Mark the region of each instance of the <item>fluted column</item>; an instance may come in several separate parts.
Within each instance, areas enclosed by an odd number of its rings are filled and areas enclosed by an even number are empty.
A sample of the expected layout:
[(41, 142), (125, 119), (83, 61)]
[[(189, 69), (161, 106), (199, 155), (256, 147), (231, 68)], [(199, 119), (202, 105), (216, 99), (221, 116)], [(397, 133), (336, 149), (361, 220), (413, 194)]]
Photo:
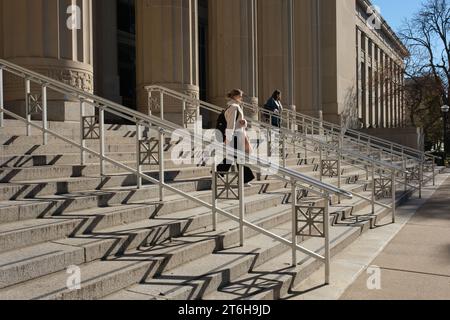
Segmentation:
[(362, 47), (362, 42), (361, 40), (362, 34), (360, 29), (357, 29), (356, 33), (357, 49), (356, 57), (357, 59), (357, 97), (358, 113), (358, 117), (359, 119), (363, 119), (363, 105), (362, 92), (363, 94), (362, 87), (362, 58), (363, 54)]
[[(199, 92), (198, 32), (198, 9), (197, 0), (136, 0), (136, 22), (137, 82), (138, 108), (141, 112), (148, 113), (147, 93), (143, 88), (148, 85), (160, 85), (179, 92), (198, 98)], [(168, 99), (165, 103), (165, 113), (166, 119), (180, 123), (180, 116), (182, 112), (182, 108), (179, 102)]]
[(364, 38), (365, 56), (365, 76), (363, 80), (365, 83), (365, 98), (364, 105), (365, 103), (364, 114), (364, 127), (366, 128), (370, 127), (370, 111), (371, 113), (370, 106), (370, 93), (371, 89), (369, 81), (370, 73), (370, 67), (369, 69), (370, 62), (370, 58), (368, 53), (370, 44), (369, 39), (366, 35)]
[[(257, 106), (258, 102), (258, 55), (257, 24), (258, 20), (257, 11), (257, 0), (215, 0), (209, 2), (209, 85), (208, 96), (210, 101), (215, 104), (222, 106), (226, 106), (226, 94), (234, 88), (240, 88), (245, 92), (247, 101)], [(247, 116), (256, 117), (256, 112)]]
[(290, 58), (293, 50), (289, 45), (289, 19), (291, 19), (290, 5), (292, 4), (292, 0), (264, 0), (258, 2), (258, 23), (259, 81), (259, 100), (264, 103), (272, 94), (275, 89), (279, 89), (283, 94), (283, 100), (284, 104), (292, 109), (294, 104), (293, 67), (293, 62)]
[(385, 129), (386, 125), (386, 97), (385, 76), (385, 55), (384, 53), (381, 49), (379, 53), (380, 54), (379, 59), (379, 68), (380, 94), (379, 98), (380, 100), (380, 127)]
[(381, 97), (382, 93), (381, 78), (382, 71), (381, 64), (381, 51), (379, 46), (376, 46), (375, 49), (376, 64), (375, 69), (375, 76), (376, 74), (375, 83), (375, 90), (376, 94), (375, 101), (376, 112), (375, 125), (379, 129), (382, 125), (382, 110), (381, 112), (382, 106), (382, 101)]
[(119, 75), (117, 27), (117, 1), (105, 0), (95, 0), (93, 4), (95, 13), (94, 26), (95, 31), (94, 36), (95, 46), (94, 50), (95, 68), (95, 93), (100, 96), (121, 104), (123, 99), (120, 95), (120, 80)]
[(392, 60), (389, 56), (388, 59), (388, 83), (389, 87), (388, 92), (388, 102), (389, 100), (388, 107), (388, 127), (391, 128), (393, 127), (393, 101), (394, 101), (393, 97), (394, 93), (393, 86), (393, 65)]
[[(1, 13), (0, 26), (1, 36), (0, 57), (37, 72), (89, 92), (93, 92), (93, 62), (92, 39), (92, 0), (0, 0)], [(49, 120), (75, 120), (75, 112), (66, 104), (67, 97), (49, 91), (49, 100), (61, 102), (58, 104), (49, 102)], [(23, 109), (24, 86), (21, 80), (6, 77), (6, 85), (5, 99), (12, 108)]]

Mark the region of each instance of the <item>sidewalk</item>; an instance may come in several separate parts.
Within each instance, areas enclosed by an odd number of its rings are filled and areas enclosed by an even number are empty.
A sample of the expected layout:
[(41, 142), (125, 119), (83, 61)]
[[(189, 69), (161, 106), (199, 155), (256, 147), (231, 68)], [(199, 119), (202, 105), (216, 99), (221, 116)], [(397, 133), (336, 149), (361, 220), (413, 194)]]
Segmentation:
[[(435, 187), (428, 185), (424, 188), (422, 200), (415, 195), (397, 210), (397, 224), (390, 224), (390, 216), (380, 223), (383, 227), (374, 229), (364, 234), (356, 241), (332, 258), (331, 266), (332, 274), (331, 285), (323, 286), (324, 269), (320, 269), (294, 289), (285, 299), (292, 300), (327, 300), (350, 299), (359, 300), (372, 299), (450, 299), (450, 173), (438, 175)], [(381, 268), (381, 290), (371, 290), (367, 289), (367, 283), (372, 274), (368, 274), (368, 267), (377, 266)]]
[(368, 290), (367, 281), (371, 275), (364, 272), (348, 289), (341, 298), (347, 300), (386, 299), (390, 300), (413, 299), (431, 299), (435, 300), (450, 299), (450, 178), (448, 178), (425, 205), (421, 207), (406, 225), (370, 265), (381, 267), (381, 290)]

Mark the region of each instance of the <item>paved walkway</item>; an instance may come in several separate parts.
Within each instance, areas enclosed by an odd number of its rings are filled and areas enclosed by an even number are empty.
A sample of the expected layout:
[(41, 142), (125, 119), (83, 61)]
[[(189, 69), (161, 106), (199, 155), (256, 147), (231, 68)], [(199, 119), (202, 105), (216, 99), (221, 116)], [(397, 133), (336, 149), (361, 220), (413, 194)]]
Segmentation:
[[(309, 279), (302, 283), (286, 298), (290, 300), (326, 300), (349, 299), (363, 300), (368, 299), (450, 299), (450, 174), (443, 174), (438, 176), (437, 187), (427, 186), (424, 190), (422, 199), (413, 197), (397, 210), (397, 224), (390, 224), (390, 217), (383, 221), (386, 225), (363, 234), (360, 238), (334, 257), (331, 264), (332, 276), (332, 283), (328, 286), (323, 286), (323, 268), (312, 275)], [(367, 272), (372, 270), (373, 265), (379, 267), (381, 290), (368, 290), (367, 283), (372, 274)]]
[(405, 226), (372, 263), (372, 266), (378, 266), (381, 270), (381, 290), (368, 290), (367, 283), (370, 275), (364, 272), (345, 293), (342, 299), (439, 299), (450, 299), (450, 179), (449, 177), (426, 204), (422, 206)]

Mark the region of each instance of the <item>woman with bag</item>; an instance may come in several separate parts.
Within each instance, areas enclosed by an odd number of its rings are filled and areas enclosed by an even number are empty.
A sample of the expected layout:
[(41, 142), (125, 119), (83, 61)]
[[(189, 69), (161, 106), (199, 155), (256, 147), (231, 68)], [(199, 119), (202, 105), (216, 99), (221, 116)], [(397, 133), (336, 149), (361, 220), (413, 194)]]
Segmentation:
[[(246, 130), (248, 123), (245, 119), (243, 111), (240, 105), (242, 102), (244, 91), (237, 89), (233, 89), (228, 95), (229, 100), (225, 113), (224, 113), (227, 124), (227, 129), (225, 135), (225, 143), (236, 150), (239, 150), (238, 145), (238, 141), (245, 141), (245, 153), (251, 153), (251, 146), (248, 138), (246, 134)], [(244, 182), (247, 187), (250, 186), (250, 182), (256, 178), (250, 168), (244, 166)], [(232, 165), (226, 163), (226, 161), (217, 167), (217, 172), (228, 172), (231, 168)]]

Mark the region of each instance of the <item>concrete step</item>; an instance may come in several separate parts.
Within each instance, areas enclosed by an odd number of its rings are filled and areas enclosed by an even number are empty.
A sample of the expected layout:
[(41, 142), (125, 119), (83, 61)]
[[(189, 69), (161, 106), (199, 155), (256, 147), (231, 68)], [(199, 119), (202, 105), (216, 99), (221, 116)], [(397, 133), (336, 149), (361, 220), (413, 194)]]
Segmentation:
[[(124, 202), (137, 201), (156, 197), (157, 189), (149, 187), (152, 189), (136, 190), (125, 188), (106, 189), (102, 191), (91, 192), (91, 194), (87, 195), (88, 189), (84, 189), (86, 192), (79, 195), (67, 195), (50, 196), (39, 195), (38, 199), (32, 199), (25, 201), (0, 201), (0, 222), (9, 222), (29, 219), (33, 219), (38, 217), (49, 216), (66, 212), (81, 210), (99, 206), (106, 206)], [(207, 176), (211, 173), (205, 168), (191, 170), (185, 173), (185, 180), (189, 180), (186, 175), (191, 175), (192, 178), (200, 178), (204, 169)], [(296, 170), (313, 177), (319, 178), (319, 172), (309, 173), (310, 168), (305, 166)], [(60, 184), (55, 186), (57, 191), (63, 191), (67, 185), (65, 181), (60, 188)], [(337, 184), (337, 178), (323, 180), (333, 184)], [(271, 179), (271, 176), (263, 176), (261, 180)], [(342, 177), (342, 186), (347, 182), (345, 177)], [(33, 196), (33, 192), (42, 188), (42, 186), (38, 186), (30, 195)], [(47, 190), (51, 190), (53, 186), (50, 186)], [(171, 178), (177, 180), (181, 177)]]
[[(118, 173), (114, 174), (109, 174), (103, 177), (90, 176), (65, 178), (43, 179), (23, 181), (17, 181), (9, 183), (4, 183), (0, 184), (0, 201), (7, 200), (18, 200), (35, 198), (41, 196), (66, 194), (74, 192), (89, 190), (98, 190), (117, 187), (131, 187), (137, 185), (136, 176), (132, 174), (123, 174)], [(198, 171), (194, 179), (203, 179), (200, 174), (207, 167), (198, 167)], [(166, 161), (166, 169), (172, 169), (178, 166), (171, 161)], [(312, 171), (313, 166), (302, 166), (302, 172)], [(171, 174), (168, 173), (166, 181), (170, 181), (171, 176), (173, 179), (174, 170)], [(156, 166), (146, 167), (144, 169), (156, 170)], [(143, 180), (143, 185), (151, 185), (151, 183)], [(153, 175), (156, 179), (160, 176)], [(295, 160), (289, 162), (294, 164)], [(175, 177), (176, 181), (180, 178)]]
[[(170, 242), (150, 247), (142, 247), (138, 250), (132, 250), (121, 256), (81, 265), (81, 273), (83, 277), (83, 288), (76, 293), (66, 289), (67, 274), (63, 272), (56, 273), (1, 290), (0, 291), (0, 299), (91, 299), (100, 298), (124, 288), (134, 283), (138, 283), (145, 277), (150, 278), (166, 270), (172, 269), (223, 248), (225, 242), (232, 243), (236, 242), (238, 238), (238, 231), (234, 225), (233, 231), (228, 231), (231, 223), (226, 223), (221, 231), (206, 235), (204, 233), (196, 234), (195, 233), (174, 239)], [(259, 213), (252, 216), (261, 221), (254, 221), (262, 227), (279, 223), (272, 212), (269, 218), (261, 220)], [(44, 283), (49, 284), (44, 287)]]
[[(9, 155), (17, 156), (39, 154), (72, 153), (75, 154), (80, 152), (79, 148), (68, 144), (61, 143), (61, 144), (35, 145), (14, 145), (0, 146), (0, 154), (3, 156), (11, 156)], [(128, 153), (136, 151), (136, 144), (132, 143), (122, 144), (113, 143), (109, 144), (105, 144), (105, 153)], [(98, 142), (89, 142), (85, 145), (94, 151), (99, 152), (99, 146)]]
[[(43, 140), (42, 136), (11, 136), (0, 134), (0, 145), (3, 146), (19, 146), (19, 145), (32, 147), (38, 145), (43, 145)], [(136, 136), (135, 132), (125, 137), (111, 135), (105, 134), (105, 144), (136, 144)], [(57, 145), (66, 143), (55, 136), (49, 135), (47, 140), (49, 145), (57, 144)], [(86, 140), (86, 145), (89, 147), (97, 147), (100, 143), (96, 140)], [(178, 141), (173, 141), (168, 137), (165, 142), (167, 144), (172, 144), (174, 145), (178, 143)], [(152, 131), (151, 133), (145, 134), (151, 137), (156, 137), (157, 133), (156, 131)], [(80, 140), (71, 139), (78, 143)]]
[[(91, 235), (82, 235), (72, 238), (58, 240), (0, 254), (0, 260), (5, 263), (1, 268), (2, 279), (0, 287), (4, 287), (31, 279), (35, 277), (58, 271), (57, 266), (67, 267), (71, 263), (81, 264), (68, 259), (80, 259), (78, 254), (73, 255), (75, 247), (83, 251), (83, 264), (111, 256), (122, 254), (126, 251), (135, 249), (140, 246), (153, 246), (160, 245), (175, 237), (179, 237), (186, 233), (201, 229), (210, 228), (212, 219), (211, 213), (206, 209), (197, 208), (168, 214), (161, 218), (152, 217), (145, 213), (131, 217), (139, 221), (132, 224), (132, 220), (112, 228), (104, 229), (105, 223), (96, 224)], [(247, 218), (253, 220), (261, 220), (260, 212), (256, 215), (258, 206), (247, 204)], [(238, 215), (238, 205), (230, 201), (222, 206), (231, 214)], [(289, 215), (284, 215), (276, 218), (277, 206), (271, 208), (271, 215), (275, 222), (280, 219), (289, 219)], [(261, 195), (254, 195), (254, 203), (262, 201), (268, 204), (268, 197)], [(220, 216), (218, 222), (222, 223), (226, 220)], [(137, 207), (136, 209), (145, 209), (145, 206)], [(129, 208), (128, 217), (133, 213)], [(97, 212), (98, 217), (105, 213)], [(52, 262), (46, 263), (50, 258)]]
[[(121, 206), (85, 211), (81, 213), (76, 212), (53, 219), (61, 219), (65, 222), (69, 219), (80, 219), (84, 221), (83, 225), (78, 225), (76, 230), (78, 234), (73, 238), (58, 240), (0, 254), (0, 260), (6, 262), (1, 268), (3, 277), (0, 282), (5, 286), (17, 284), (13, 281), (25, 281), (44, 274), (58, 271), (57, 266), (68, 266), (70, 259), (79, 259), (79, 253), (75, 253), (73, 247), (83, 247), (85, 263), (123, 253), (127, 250), (135, 249), (140, 246), (153, 246), (161, 244), (168, 240), (199, 229), (211, 227), (211, 212), (205, 208), (194, 208), (177, 211), (168, 209), (166, 214), (162, 211), (158, 211), (158, 218), (153, 211), (149, 210), (149, 206), (144, 203), (140, 205)], [(247, 197), (246, 210), (246, 218), (250, 221), (259, 221), (265, 217), (269, 217), (278, 223), (288, 221), (291, 217), (290, 206), (283, 202), (285, 198), (283, 190), (275, 191), (268, 189), (269, 194), (258, 194)], [(239, 208), (235, 201), (221, 201), (219, 206), (238, 217)], [(346, 207), (343, 205), (339, 206), (342, 217), (367, 204), (357, 203)], [(278, 215), (274, 215), (283, 206), (290, 210)], [(219, 216), (218, 222), (224, 224), (226, 218)], [(321, 205), (321, 200), (311, 198), (312, 201)], [(61, 250), (53, 251), (59, 245)], [(362, 187), (352, 187), (355, 190)], [(340, 220), (336, 217), (335, 222)], [(233, 227), (228, 225), (227, 229)]]
[[(221, 232), (218, 237), (214, 234), (210, 236), (204, 233), (188, 235), (174, 240), (168, 244), (132, 251), (120, 257), (108, 259), (81, 266), (83, 277), (93, 275), (92, 281), (88, 281), (87, 286), (78, 292), (76, 297), (69, 297), (74, 293), (69, 291), (61, 292), (56, 297), (53, 289), (47, 298), (84, 299), (93, 299), (97, 294), (101, 297), (107, 294), (109, 290), (119, 285), (118, 289), (131, 279), (135, 282), (139, 282), (134, 276), (136, 271), (135, 267), (142, 268), (134, 263), (129, 265), (121, 262), (128, 261), (146, 261), (146, 265), (149, 272), (147, 276), (157, 275), (165, 270), (169, 270), (213, 252), (238, 241), (238, 232), (232, 222), (226, 222), (221, 228), (226, 233)], [(15, 299), (18, 291), (26, 295), (37, 293), (41, 294), (43, 289), (41, 285), (43, 280), (48, 283), (52, 288), (55, 284), (60, 287), (65, 284), (57, 279), (62, 273), (52, 275), (2, 290), (0, 296), (9, 299)], [(289, 219), (289, 214), (281, 213), (274, 217), (274, 208), (246, 217), (263, 228), (269, 228)], [(164, 257), (163, 266), (159, 262), (160, 257)], [(97, 289), (99, 282), (103, 283), (100, 290)], [(149, 268), (156, 263), (159, 268)], [(109, 269), (113, 264), (119, 268)], [(127, 273), (122, 273), (122, 268), (126, 268)], [(111, 274), (105, 274), (105, 270), (110, 270)], [(75, 260), (80, 258), (73, 254)], [(74, 253), (70, 249), (67, 254)], [(101, 272), (99, 278), (96, 272)], [(53, 248), (41, 248), (48, 250)], [(233, 228), (233, 231), (226, 232)], [(41, 296), (36, 298), (45, 298)]]
[[(80, 122), (55, 122), (51, 121), (47, 123), (49, 129), (56, 132), (60, 134), (67, 135), (69, 134), (79, 138), (80, 134)], [(19, 136), (26, 135), (26, 124), (20, 121), (14, 120), (10, 120), (6, 119), (4, 128), (0, 128), (0, 134), (4, 135), (15, 136)], [(105, 131), (109, 135), (113, 135), (125, 137), (135, 133), (136, 127), (132, 125), (105, 124)], [(42, 136), (42, 131), (32, 128), (31, 133), (32, 136)], [(42, 122), (38, 121), (34, 121), (32, 122), (38, 125), (42, 125)]]
[[(246, 240), (244, 247), (225, 246), (224, 250), (218, 251), (212, 254), (169, 271), (165, 272), (153, 279), (148, 279), (126, 289), (104, 298), (110, 300), (156, 300), (154, 299), (198, 300), (203, 298), (208, 294), (227, 284), (263, 264), (273, 260), (278, 260), (278, 256), (291, 249), (264, 236), (251, 233), (252, 237)], [(269, 231), (286, 238), (291, 238), (291, 222), (286, 222), (270, 228)], [(331, 228), (331, 237), (338, 239), (342, 234), (342, 230), (355, 230), (360, 233), (361, 225), (352, 226), (347, 225)], [(290, 262), (286, 262), (284, 268), (289, 267)], [(304, 242), (306, 247), (308, 243), (309, 239)]]
[[(108, 210), (99, 215), (98, 210), (88, 210), (96, 207), (92, 205), (86, 208), (78, 210), (65, 211), (44, 219), (31, 219), (8, 223), (0, 225), (0, 252), (12, 250), (44, 242), (93, 232), (99, 226), (103, 228), (109, 227), (126, 222), (134, 221), (132, 213), (129, 209), (116, 211), (112, 209), (112, 213)], [(158, 202), (155, 195), (142, 199), (127, 202), (132, 204), (139, 200), (143, 201), (147, 200), (147, 205), (142, 212), (148, 218), (158, 215), (160, 217), (172, 212), (200, 207), (199, 205), (182, 197), (177, 195), (169, 196), (163, 206)], [(263, 186), (261, 185), (246, 189), (247, 198), (246, 203), (248, 210), (255, 207), (262, 206), (271, 206), (283, 201), (286, 195), (282, 193), (271, 196), (264, 195), (263, 199), (259, 199), (257, 203), (253, 203), (251, 196), (259, 193)], [(211, 195), (209, 191), (201, 191), (199, 192), (190, 192), (191, 195), (205, 202), (211, 202)], [(273, 186), (280, 188), (284, 183), (275, 181)], [(135, 215), (139, 219), (142, 215)], [(123, 203), (118, 201), (115, 204)], [(159, 190), (155, 188), (154, 192)]]
[[(203, 296), (203, 300), (252, 300), (256, 301), (271, 300), (277, 300), (285, 296), (300, 283), (305, 280), (324, 264), (302, 253), (298, 255), (299, 264), (294, 267), (289, 267), (289, 263), (291, 259), (291, 253), (286, 251), (276, 258), (259, 265), (210, 294)], [(334, 227), (330, 229), (331, 243), (331, 255), (334, 256), (343, 250), (365, 232), (370, 232), (370, 226), (369, 222), (363, 222), (352, 227), (344, 226), (338, 228)], [(308, 249), (323, 255), (323, 239), (312, 238), (305, 241), (303, 244)], [(379, 221), (388, 214), (388, 210), (384, 209), (379, 209), (377, 216)], [(333, 282), (333, 270), (331, 270), (331, 282)]]
[[(74, 165), (58, 165), (24, 168), (0, 168), (0, 183), (26, 182), (28, 181), (37, 182), (44, 181), (48, 179), (83, 177), (95, 177), (100, 175), (100, 165), (96, 164), (84, 165), (86, 166)], [(203, 175), (206, 170), (209, 175), (210, 168), (193, 165), (180, 167), (180, 165), (167, 159), (167, 167), (165, 171), (165, 175), (168, 181), (172, 179), (185, 179), (189, 178), (188, 176), (194, 177)], [(121, 174), (126, 173), (125, 170), (112, 164), (105, 164), (105, 174)], [(154, 165), (142, 166), (143, 173), (148, 173), (152, 178), (159, 173), (159, 166)], [(136, 162), (122, 162), (122, 164), (132, 169), (136, 168)]]
[[(34, 199), (15, 201), (4, 201), (0, 202), (0, 222), (6, 222), (23, 221), (31, 219), (50, 217), (65, 213), (83, 210), (87, 210), (91, 208), (107, 207), (122, 204), (131, 204), (136, 202), (149, 200), (159, 197), (159, 187), (155, 186), (149, 186), (139, 190), (127, 187), (121, 188), (112, 188), (99, 191), (93, 190), (85, 190), (85, 192), (74, 193), (65, 195), (44, 196)], [(173, 184), (178, 190), (185, 192), (199, 191), (210, 188), (210, 183), (207, 183), (208, 180), (203, 180)], [(167, 196), (173, 195), (173, 192), (165, 191)]]

